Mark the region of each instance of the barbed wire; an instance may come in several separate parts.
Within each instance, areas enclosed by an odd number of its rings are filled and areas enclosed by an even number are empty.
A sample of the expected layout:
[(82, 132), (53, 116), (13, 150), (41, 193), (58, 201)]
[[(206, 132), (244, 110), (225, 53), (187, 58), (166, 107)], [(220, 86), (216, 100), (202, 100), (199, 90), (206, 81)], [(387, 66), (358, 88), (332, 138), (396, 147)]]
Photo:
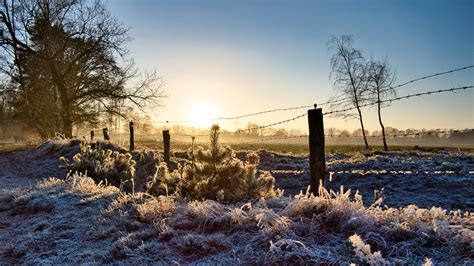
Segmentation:
[[(385, 100), (381, 100), (380, 103), (391, 102), (414, 97), (419, 97), (419, 96), (435, 94), (447, 92), (455, 92), (459, 90), (463, 90), (470, 89), (474, 88), (474, 86), (463, 86), (465, 87), (460, 87), (430, 91), (426, 92), (407, 95)], [(266, 125), (243, 129), (234, 132), (230, 131), (226, 132), (222, 132), (219, 134), (224, 135), (234, 134), (269, 128), (278, 125), (294, 121), (300, 118), (307, 116), (306, 112), (299, 115), (291, 118), (272, 123)], [(323, 115), (328, 115), (340, 113), (349, 111), (357, 109), (356, 107), (350, 107), (348, 108), (330, 111), (323, 113)], [(208, 136), (208, 134), (175, 134), (188, 137), (197, 137)], [(371, 106), (379, 103), (378, 102), (369, 103), (360, 105), (359, 108)]]
[(265, 138), (257, 140), (248, 141), (236, 143), (233, 144), (250, 144), (263, 142), (267, 141), (280, 140), (288, 139), (305, 138), (310, 136), (306, 134), (302, 134), (304, 135), (289, 136), (285, 136), (273, 137)]
[[(465, 70), (470, 68), (474, 68), (474, 65), (469, 65), (463, 67), (446, 71), (428, 75), (416, 78), (397, 85), (395, 86), (391, 86), (385, 89), (383, 89), (379, 92), (381, 93), (396, 89), (407, 85), (418, 81), (430, 78), (460, 71)], [(352, 101), (352, 96), (341, 98), (344, 95), (340, 95), (335, 97), (334, 96), (334, 100), (329, 100), (324, 104), (334, 104), (338, 103), (340, 104), (346, 102)], [(368, 93), (364, 94), (359, 95), (361, 96), (366, 96), (370, 94), (371, 93)]]
[(232, 120), (244, 118), (252, 116), (254, 116), (269, 113), (282, 111), (286, 111), (304, 109), (311, 108), (315, 105), (314, 104), (312, 105), (307, 105), (292, 107), (284, 108), (280, 108), (263, 111), (247, 114), (238, 116), (230, 117), (222, 117), (218, 119), (220, 120)]
[(258, 130), (267, 128), (282, 124), (297, 120), (298, 119), (307, 116), (307, 114), (306, 112), (304, 113), (288, 119), (276, 122), (262, 126), (260, 126), (244, 129), (234, 132), (228, 132), (231, 133), (238, 133), (242, 132)]
[[(428, 95), (447, 92), (453, 92), (461, 90), (471, 89), (474, 88), (474, 86), (470, 85), (470, 86), (457, 87), (448, 89), (444, 89), (431, 91), (421, 93), (411, 94), (384, 100), (359, 105), (359, 108), (364, 107), (371, 106), (375, 105), (379, 103), (391, 103), (391, 102), (409, 98), (422, 96), (424, 95)], [(340, 113), (358, 109), (356, 108), (358, 107), (350, 107), (348, 108), (330, 111), (323, 113), (323, 115), (327, 115)]]
[(171, 143), (176, 143), (187, 144), (191, 144), (192, 142), (192, 140), (186, 141), (178, 140), (172, 137), (170, 139)]
[[(445, 89), (430, 91), (402, 96), (380, 101), (380, 103), (391, 102), (409, 98), (440, 93), (449, 92), (455, 92), (459, 90), (463, 90), (470, 89), (474, 88), (474, 86), (470, 85), (472, 86), (467, 86)], [(307, 112), (294, 117), (265, 125), (240, 130), (233, 132), (229, 131), (221, 132), (220, 135), (226, 135), (235, 134), (259, 130), (294, 121), (300, 118), (307, 116)], [(262, 140), (257, 140), (257, 142), (274, 140), (278, 140), (292, 138), (296, 138), (307, 137), (307, 135), (301, 135), (297, 136), (288, 136), (267, 138)], [(355, 110), (357, 107), (351, 107), (343, 109), (330, 111), (323, 113), (323, 115), (328, 115)], [(209, 134), (172, 134), (175, 136), (181, 136), (193, 138), (200, 137), (209, 136)], [(445, 131), (441, 132), (421, 133), (412, 133), (415, 135), (425, 134), (444, 133), (463, 132), (458, 130), (456, 131)], [(378, 102), (374, 102), (361, 105), (358, 107), (365, 107), (374, 105), (379, 103)], [(328, 137), (354, 137), (352, 136), (345, 136), (325, 135)], [(370, 138), (374, 138), (381, 137), (383, 136), (367, 136)], [(395, 135), (386, 135), (386, 137), (398, 137)], [(403, 134), (403, 136), (413, 135), (411, 134)], [(244, 143), (254, 143), (253, 142), (241, 142)]]
[[(299, 115), (291, 118), (272, 123), (266, 125), (253, 127), (244, 129), (242, 129), (235, 131), (230, 131), (220, 132), (220, 135), (226, 135), (242, 133), (257, 130), (259, 130), (272, 127), (278, 125), (294, 121), (300, 118), (307, 116), (307, 115), (306, 111), (305, 113)], [(192, 137), (198, 137), (207, 136), (210, 134), (177, 134), (181, 136)]]
[[(405, 133), (391, 134), (386, 134), (386, 138), (397, 138), (413, 136), (431, 135), (438, 134), (445, 134), (462, 133), (474, 131), (474, 129), (457, 129), (455, 130), (434, 130), (422, 132)], [(294, 139), (299, 138), (306, 138), (310, 136), (307, 134), (302, 134), (304, 135), (286, 136), (270, 137), (256, 140), (234, 143), (232, 144), (249, 144), (258, 143), (277, 140)], [(362, 138), (363, 136), (338, 135), (329, 134), (325, 134), (324, 137), (335, 138)], [(373, 135), (371, 136), (367, 136), (367, 138), (384, 138), (380, 135)]]
[[(225, 117), (220, 117), (204, 120), (169, 120), (153, 122), (155, 124), (168, 124), (191, 123), (197, 123), (205, 121), (211, 122), (215, 122), (223, 120), (235, 120), (255, 116), (269, 113), (296, 110), (311, 108), (315, 106), (322, 106), (326, 105), (339, 103), (347, 101), (352, 100), (352, 97), (345, 97), (340, 99), (336, 99), (343, 96), (341, 95), (335, 97), (335, 100), (329, 100), (325, 102), (308, 105), (297, 106), (284, 108), (278, 108), (261, 111), (257, 112), (234, 116)], [(381, 91), (382, 92), (402, 87), (415, 82), (422, 80), (455, 72), (465, 70), (470, 68), (474, 68), (474, 65), (469, 65), (463, 67), (446, 71), (428, 75), (416, 78), (386, 89)]]
[(312, 108), (317, 105), (324, 105), (328, 103), (322, 103), (318, 104), (306, 105), (284, 108), (279, 108), (262, 111), (237, 116), (225, 117), (220, 117), (211, 119), (201, 120), (170, 120), (154, 122), (152, 123), (159, 124), (165, 124), (174, 123), (172, 124), (181, 123), (189, 123), (210, 122), (214, 122), (224, 120), (234, 120), (248, 117), (255, 116), (263, 114), (275, 112), (279, 112), (304, 109), (311, 108)]
[(394, 89), (407, 85), (414, 82), (430, 78), (438, 76), (455, 72), (471, 68), (474, 68), (474, 65), (470, 65), (468, 66), (467, 66), (451, 70), (437, 73), (417, 78), (411, 80), (395, 86), (390, 88)]
[[(380, 93), (386, 92), (392, 90), (402, 87), (415, 82), (422, 80), (455, 72), (465, 70), (470, 68), (474, 68), (474, 65), (469, 65), (463, 67), (446, 71), (428, 75), (416, 78), (397, 85), (395, 86), (389, 86), (388, 88), (380, 90)], [(339, 104), (352, 101), (352, 97), (351, 96), (338, 99), (337, 98), (341, 97), (344, 95), (340, 95), (335, 97), (334, 96), (335, 100), (331, 100), (327, 102), (330, 104), (334, 104), (339, 103)], [(360, 97), (370, 95), (370, 91), (369, 93), (365, 93), (360, 95)]]
[[(463, 133), (468, 132), (474, 131), (474, 129), (461, 129), (463, 130), (458, 129), (454, 130), (452, 129), (450, 130), (433, 130), (421, 132), (404, 133), (390, 134), (386, 134), (385, 137), (388, 138), (397, 138), (401, 137), (418, 136), (426, 135), (441, 134)], [(327, 134), (329, 135), (325, 135), (325, 137), (331, 137), (350, 138), (363, 138), (363, 136), (353, 136), (341, 135), (337, 135)], [(369, 136), (365, 136), (368, 138), (383, 138), (383, 136), (381, 135), (373, 135)]]

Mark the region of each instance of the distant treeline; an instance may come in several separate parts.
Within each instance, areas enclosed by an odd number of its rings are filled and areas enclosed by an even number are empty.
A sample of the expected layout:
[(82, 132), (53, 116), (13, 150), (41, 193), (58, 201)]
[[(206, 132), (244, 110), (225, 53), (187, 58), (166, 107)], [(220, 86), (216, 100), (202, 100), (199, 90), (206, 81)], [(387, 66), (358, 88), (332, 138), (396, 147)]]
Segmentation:
[[(393, 138), (409, 140), (424, 140), (428, 141), (445, 140), (458, 143), (474, 143), (474, 131), (470, 131), (447, 133), (433, 133), (443, 131), (454, 131), (454, 129), (399, 129), (391, 127), (386, 127), (386, 134), (388, 138)], [(142, 136), (160, 134), (164, 130), (170, 130), (172, 135), (205, 135), (209, 134), (209, 129), (203, 128), (179, 125), (163, 126), (154, 126), (149, 117), (143, 117), (135, 116), (134, 119), (136, 134)], [(229, 137), (233, 136), (241, 138), (276, 137), (291, 137), (303, 135), (307, 133), (297, 129), (273, 128), (255, 129), (261, 125), (253, 123), (248, 123), (246, 127), (233, 131), (223, 129), (221, 133)], [(28, 130), (28, 126), (19, 121), (13, 120), (0, 119), (0, 139), (14, 138), (21, 139), (30, 139), (35, 135), (33, 130)], [(95, 129), (100, 131), (96, 133), (97, 137), (101, 137), (100, 132), (102, 127), (109, 127), (109, 132), (113, 135), (123, 135), (124, 138), (128, 133), (128, 122), (124, 120), (119, 123), (105, 123), (97, 125), (83, 125), (74, 129), (74, 135), (78, 137), (89, 136), (89, 131)], [(362, 138), (362, 129), (357, 129), (352, 131), (332, 127), (325, 129), (326, 137), (332, 139), (341, 139), (341, 141), (348, 138)], [(369, 137), (381, 137), (381, 131), (377, 130), (370, 132), (366, 129), (365, 134)]]

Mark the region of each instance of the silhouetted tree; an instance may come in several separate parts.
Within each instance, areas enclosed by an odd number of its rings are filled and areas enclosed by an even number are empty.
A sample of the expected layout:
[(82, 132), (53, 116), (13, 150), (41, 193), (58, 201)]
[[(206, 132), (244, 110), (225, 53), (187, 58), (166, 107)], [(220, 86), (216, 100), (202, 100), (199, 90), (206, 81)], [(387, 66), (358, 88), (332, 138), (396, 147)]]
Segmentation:
[(277, 130), (274, 134), (274, 136), (279, 137), (287, 137), (288, 135), (288, 131), (286, 129), (280, 128), (281, 129), (277, 129)]
[(341, 129), (339, 136), (344, 137), (349, 137), (350, 135), (349, 131), (345, 129), (343, 129), (342, 131)]
[(326, 128), (325, 131), (325, 135), (330, 136), (328, 137), (333, 137), (338, 135), (339, 130), (333, 127), (329, 127), (331, 128)]
[(341, 108), (353, 107), (357, 110), (357, 115), (352, 112), (337, 113), (338, 116), (342, 116), (346, 118), (357, 118), (360, 122), (363, 134), (364, 142), (367, 150), (369, 147), (365, 133), (365, 131), (361, 109), (361, 106), (364, 101), (363, 94), (367, 91), (366, 82), (366, 68), (363, 55), (361, 51), (352, 47), (353, 40), (351, 35), (343, 35), (340, 37), (333, 37), (328, 44), (330, 50), (334, 51), (330, 62), (331, 72), (331, 76), (334, 80), (334, 85), (337, 91), (341, 92), (340, 96), (335, 98), (344, 98), (336, 104), (330, 107), (338, 109)]
[[(288, 131), (288, 135), (291, 136), (298, 136), (302, 135), (302, 131), (299, 129), (289, 129)], [(262, 135), (263, 137), (263, 134)]]
[(367, 80), (369, 96), (369, 101), (376, 103), (379, 123), (381, 127), (384, 149), (386, 151), (388, 151), (388, 148), (386, 140), (385, 128), (383, 122), (382, 123), (381, 109), (389, 104), (383, 103), (380, 101), (395, 97), (396, 96), (396, 92), (391, 86), (395, 78), (395, 74), (392, 70), (386, 58), (382, 61), (374, 61), (372, 60), (367, 63)]
[(129, 38), (127, 31), (117, 19), (111, 16), (100, 1), (66, 0), (62, 1), (48, 0), (27, 0), (11, 1), (3, 0), (0, 7), (0, 30), (1, 60), (5, 63), (0, 66), (3, 73), (7, 74), (15, 86), (16, 100), (16, 110), (22, 113), (22, 118), (44, 138), (51, 134), (51, 131), (61, 131), (68, 137), (72, 136), (72, 127), (83, 122), (95, 122), (100, 114), (109, 113), (122, 114), (122, 107), (132, 105), (142, 109), (150, 105), (157, 104), (162, 95), (160, 80), (156, 73), (140, 75), (132, 61), (126, 59), (128, 52), (125, 45)]
[(6, 92), (4, 84), (0, 84), (0, 124), (2, 128), (2, 137), (5, 137), (6, 135), (7, 124), (11, 118), (11, 107), (8, 101), (9, 100), (8, 95)]
[(248, 124), (247, 122), (245, 133), (250, 136), (259, 136), (259, 134), (261, 130), (257, 129), (257, 128), (261, 126), (259, 125), (258, 124), (249, 122)]

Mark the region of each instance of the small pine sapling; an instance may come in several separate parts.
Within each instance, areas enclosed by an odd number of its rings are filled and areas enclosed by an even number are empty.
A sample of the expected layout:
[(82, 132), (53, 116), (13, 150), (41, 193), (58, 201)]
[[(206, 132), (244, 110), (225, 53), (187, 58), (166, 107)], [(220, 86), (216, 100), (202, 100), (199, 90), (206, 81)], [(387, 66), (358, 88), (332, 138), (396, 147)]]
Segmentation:
[(196, 198), (220, 199), (226, 201), (235, 201), (252, 198), (259, 198), (263, 197), (267, 198), (279, 195), (281, 193), (274, 189), (275, 178), (269, 173), (265, 172), (257, 177), (257, 168), (259, 161), (259, 156), (255, 153), (248, 154), (246, 162), (239, 160), (231, 148), (227, 146), (222, 148), (219, 143), (219, 125), (213, 125), (211, 129), (209, 149), (205, 149), (201, 147), (197, 148), (193, 153), (194, 162), (191, 164), (186, 164), (183, 169), (181, 184), (182, 191), (184, 195)]

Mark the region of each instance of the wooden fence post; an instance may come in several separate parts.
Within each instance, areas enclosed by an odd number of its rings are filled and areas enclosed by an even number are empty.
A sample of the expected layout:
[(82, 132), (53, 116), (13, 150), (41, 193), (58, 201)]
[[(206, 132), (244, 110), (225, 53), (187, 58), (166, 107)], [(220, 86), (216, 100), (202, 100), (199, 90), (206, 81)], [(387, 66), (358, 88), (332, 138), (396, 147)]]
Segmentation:
[(129, 125), (130, 135), (130, 151), (133, 151), (135, 147), (134, 146), (134, 125), (133, 121), (130, 121)]
[(94, 140), (94, 130), (91, 130), (90, 133), (90, 141), (93, 142)]
[(325, 166), (325, 145), (324, 130), (322, 108), (316, 108), (308, 110), (309, 139), (310, 163), (310, 192), (314, 194), (314, 195), (318, 195), (319, 184), (323, 183), (326, 171)]
[(104, 128), (103, 129), (103, 133), (104, 139), (105, 141), (109, 141), (110, 139), (110, 137), (108, 133), (108, 128), (106, 127)]
[(170, 137), (169, 130), (163, 130), (163, 134), (164, 150), (164, 159), (168, 167), (170, 167)]

